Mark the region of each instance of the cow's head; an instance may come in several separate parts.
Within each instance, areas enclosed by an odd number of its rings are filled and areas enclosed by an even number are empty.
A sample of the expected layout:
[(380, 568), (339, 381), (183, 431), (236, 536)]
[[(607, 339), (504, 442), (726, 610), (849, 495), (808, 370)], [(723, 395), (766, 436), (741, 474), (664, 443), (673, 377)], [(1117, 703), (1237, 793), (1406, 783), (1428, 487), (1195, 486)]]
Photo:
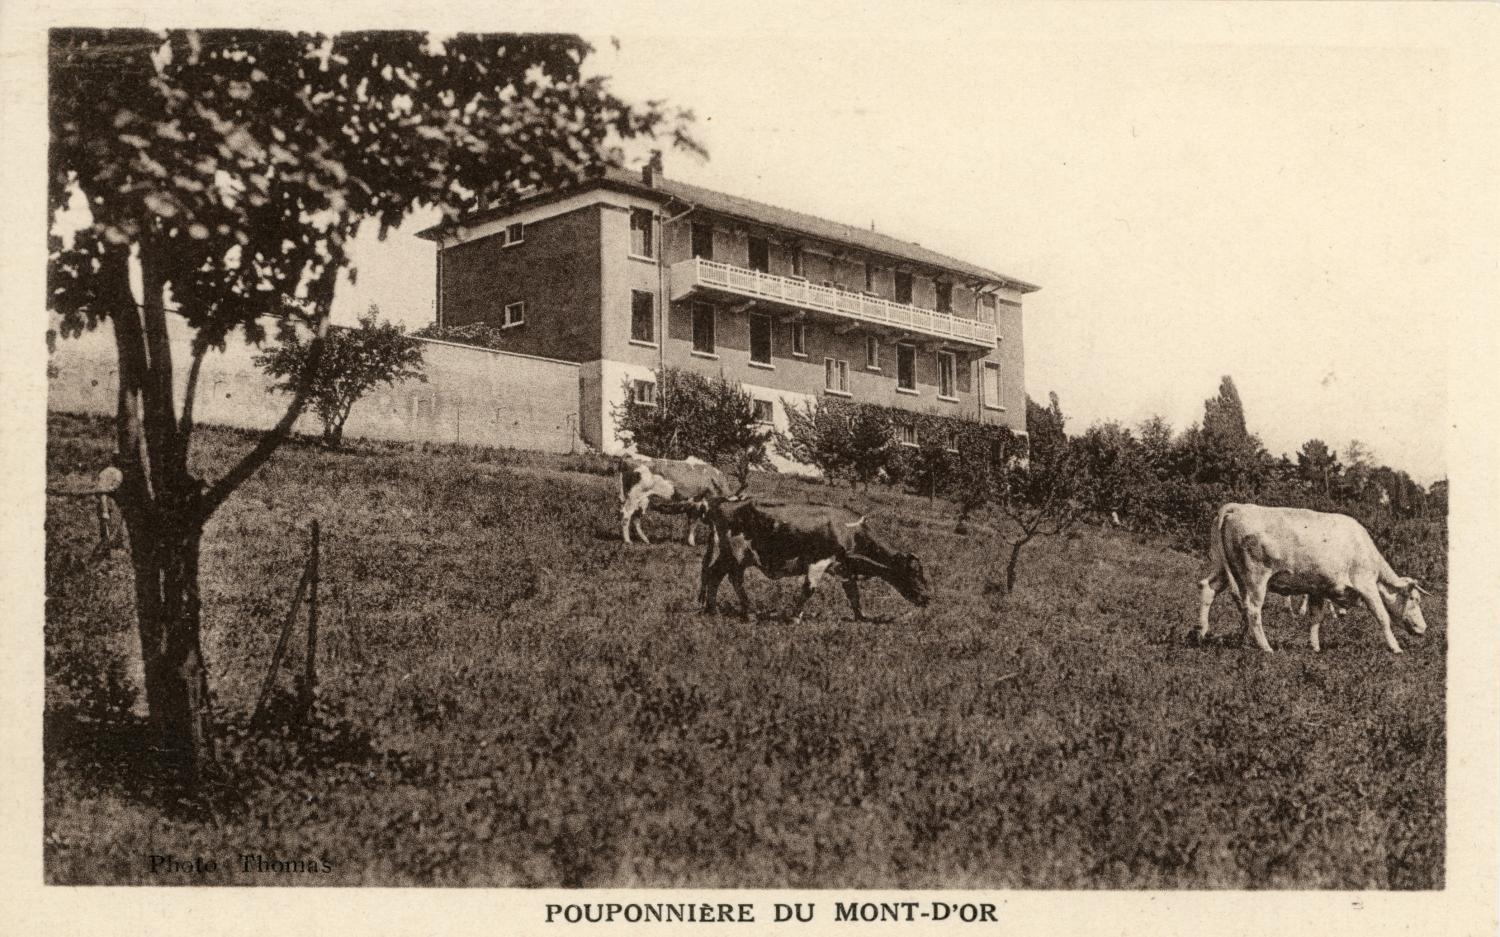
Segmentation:
[(1421, 607), (1420, 596), (1430, 594), (1419, 585), (1415, 579), (1405, 576), (1396, 587), (1388, 590), (1382, 586), (1382, 597), (1391, 616), (1397, 619), (1414, 634), (1420, 635), (1426, 632), (1427, 627)]
[(897, 553), (892, 556), (890, 567), (891, 575), (886, 579), (903, 597), (919, 607), (927, 607), (931, 599), (930, 587), (920, 560), (912, 553)]

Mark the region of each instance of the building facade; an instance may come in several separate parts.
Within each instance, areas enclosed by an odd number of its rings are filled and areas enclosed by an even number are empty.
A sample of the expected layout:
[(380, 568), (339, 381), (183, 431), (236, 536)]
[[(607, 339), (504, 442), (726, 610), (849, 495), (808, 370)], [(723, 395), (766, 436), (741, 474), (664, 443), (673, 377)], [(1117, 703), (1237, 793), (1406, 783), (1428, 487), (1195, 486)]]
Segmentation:
[(656, 369), (669, 365), (736, 380), (754, 396), (766, 422), (785, 429), (787, 406), (826, 396), (997, 423), (1025, 433), (1022, 297), (1040, 287), (893, 238), (667, 179), (653, 166), (638, 174), (614, 170), (567, 190), (539, 194), (420, 233), (437, 244), (437, 324), (449, 328), (480, 323), (499, 328), (506, 351), (579, 363), (579, 429), (584, 441), (607, 451), (618, 448), (612, 411), (628, 397), (651, 403)]

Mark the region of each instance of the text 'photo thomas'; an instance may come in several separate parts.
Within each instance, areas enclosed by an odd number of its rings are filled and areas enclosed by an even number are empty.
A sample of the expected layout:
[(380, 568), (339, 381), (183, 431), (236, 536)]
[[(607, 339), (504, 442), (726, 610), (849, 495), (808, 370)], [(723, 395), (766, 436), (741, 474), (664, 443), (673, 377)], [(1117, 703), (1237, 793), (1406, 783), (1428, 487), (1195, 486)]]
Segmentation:
[(67, 884), (1020, 889), (1443, 889), (1448, 552), (1441, 367), (1388, 368), (1393, 334), (1409, 360), (1431, 350), (1401, 322), (1438, 293), (1412, 261), (1431, 232), (1420, 178), (1381, 176), (1393, 148), (1408, 167), (1440, 163), (1420, 56), (1391, 93), (1349, 92), (1391, 63), (1283, 49), (1271, 82), (1264, 50), (1233, 49), (1208, 61), (1185, 48), (1119, 46), (1093, 57), (1039, 55), (990, 33), (954, 37), (942, 61), (1006, 61), (974, 75), (900, 54), (896, 21), (873, 44), (519, 34), (54, 29), (50, 34), (44, 815), (45, 880)]

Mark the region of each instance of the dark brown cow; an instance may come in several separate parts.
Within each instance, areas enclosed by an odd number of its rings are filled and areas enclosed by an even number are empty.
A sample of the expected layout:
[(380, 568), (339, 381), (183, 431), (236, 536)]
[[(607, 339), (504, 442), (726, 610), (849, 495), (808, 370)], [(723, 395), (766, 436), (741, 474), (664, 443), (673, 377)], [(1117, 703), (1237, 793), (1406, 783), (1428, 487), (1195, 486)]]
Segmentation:
[(802, 610), (825, 574), (839, 576), (856, 620), (863, 620), (857, 581), (868, 576), (885, 580), (911, 603), (923, 608), (930, 603), (930, 589), (921, 564), (913, 554), (888, 550), (866, 530), (863, 517), (845, 509), (827, 505), (772, 502), (749, 499), (716, 499), (709, 505), (708, 519), (715, 531), (703, 557), (699, 599), (706, 611), (715, 611), (718, 586), (727, 574), (741, 602), (741, 615), (747, 617), (752, 609), (743, 584), (744, 570), (755, 566), (771, 579), (799, 575), (806, 576), (792, 619), (800, 622)]
[(729, 491), (723, 475), (718, 469), (698, 459), (678, 460), (656, 459), (633, 455), (621, 462), (619, 472), (619, 501), (621, 509), (622, 540), (630, 544), (632, 529), (642, 543), (650, 543), (641, 527), (641, 518), (647, 509), (653, 507), (662, 513), (681, 513), (687, 516), (686, 543), (695, 547), (695, 531), (698, 521), (705, 515), (709, 498), (726, 496)]

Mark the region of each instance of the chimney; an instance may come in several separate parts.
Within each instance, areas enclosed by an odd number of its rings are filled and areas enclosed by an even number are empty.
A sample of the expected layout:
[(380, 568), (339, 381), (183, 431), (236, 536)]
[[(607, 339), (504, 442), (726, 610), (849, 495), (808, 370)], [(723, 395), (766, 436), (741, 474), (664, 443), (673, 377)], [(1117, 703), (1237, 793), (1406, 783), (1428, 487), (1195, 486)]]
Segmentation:
[(662, 166), (662, 154), (660, 149), (651, 149), (650, 158), (642, 170), (642, 181), (647, 187), (656, 188), (660, 179), (664, 177)]

